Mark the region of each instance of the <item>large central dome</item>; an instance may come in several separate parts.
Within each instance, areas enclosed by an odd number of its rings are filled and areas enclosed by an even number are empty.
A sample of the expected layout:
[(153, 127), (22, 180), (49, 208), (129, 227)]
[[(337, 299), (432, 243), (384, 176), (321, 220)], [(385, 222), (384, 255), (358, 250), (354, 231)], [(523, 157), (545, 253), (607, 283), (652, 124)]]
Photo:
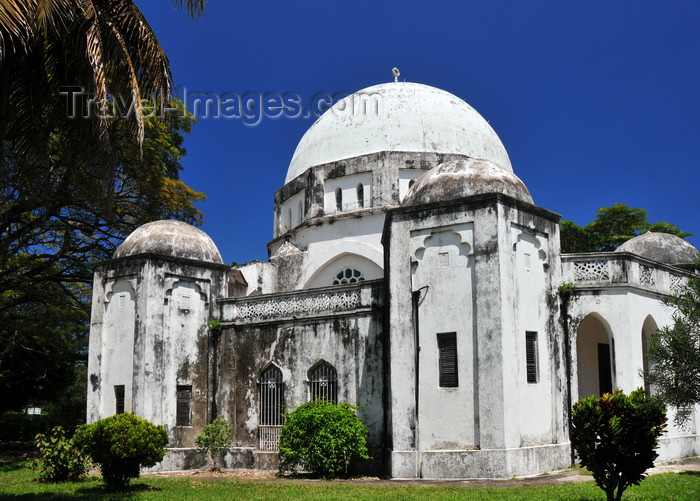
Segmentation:
[(427, 152), (431, 153), (460, 154), (476, 159), (487, 160), (511, 172), (512, 168), (506, 150), (495, 132), (481, 115), (464, 101), (450, 93), (427, 85), (405, 82), (392, 82), (374, 86), (358, 91), (335, 104), (312, 125), (299, 142), (287, 172), (285, 184), (313, 166), (367, 154), (385, 151)]

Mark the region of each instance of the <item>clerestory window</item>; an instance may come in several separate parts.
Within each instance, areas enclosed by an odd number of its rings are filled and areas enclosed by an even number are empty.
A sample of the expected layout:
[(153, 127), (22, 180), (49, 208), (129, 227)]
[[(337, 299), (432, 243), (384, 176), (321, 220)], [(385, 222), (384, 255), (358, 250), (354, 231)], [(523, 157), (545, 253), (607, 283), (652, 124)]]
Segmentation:
[(348, 267), (342, 270), (337, 273), (332, 281), (332, 285), (342, 285), (355, 283), (366, 280), (363, 274), (360, 270), (353, 268)]

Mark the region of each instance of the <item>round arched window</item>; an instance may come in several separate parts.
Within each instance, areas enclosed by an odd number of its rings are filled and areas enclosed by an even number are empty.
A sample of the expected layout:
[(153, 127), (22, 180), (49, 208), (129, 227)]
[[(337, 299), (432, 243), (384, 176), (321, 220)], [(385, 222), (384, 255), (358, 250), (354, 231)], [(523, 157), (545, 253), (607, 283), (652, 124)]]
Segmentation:
[(332, 282), (332, 285), (341, 285), (355, 283), (366, 280), (362, 272), (356, 269), (348, 267), (344, 269), (337, 273)]

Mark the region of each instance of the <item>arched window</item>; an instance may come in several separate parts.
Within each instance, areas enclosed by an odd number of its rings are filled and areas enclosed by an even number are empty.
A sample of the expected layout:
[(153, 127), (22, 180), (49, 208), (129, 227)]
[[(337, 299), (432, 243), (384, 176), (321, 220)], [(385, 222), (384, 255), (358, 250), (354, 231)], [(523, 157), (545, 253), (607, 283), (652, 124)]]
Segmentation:
[(303, 221), (304, 216), (303, 205), (303, 201), (299, 201), (298, 206), (298, 224), (301, 224)]
[(259, 386), (259, 450), (266, 451), (276, 451), (279, 443), (279, 438), (281, 429), (284, 422), (283, 414), (285, 410), (284, 391), (284, 384), (281, 370), (273, 365), (269, 365), (260, 375), (258, 386)]
[(322, 399), (335, 403), (338, 401), (337, 382), (337, 372), (332, 365), (324, 361), (318, 364), (310, 370), (308, 375), (309, 393), (310, 402)]
[(364, 187), (362, 183), (359, 183), (356, 188), (357, 200), (357, 204), (358, 208), (364, 208)]
[(337, 273), (332, 282), (332, 285), (342, 285), (360, 282), (366, 280), (362, 272), (356, 269), (348, 267), (344, 269)]
[(415, 181), (415, 179), (411, 179), (408, 184), (409, 189), (414, 185)]
[(343, 206), (342, 193), (342, 189), (338, 186), (335, 191), (336, 209), (337, 213), (338, 212), (342, 211)]
[(292, 207), (288, 208), (288, 218), (287, 216), (288, 226), (290, 230), (291, 228), (293, 223), (292, 216), (292, 210), (291, 208)]

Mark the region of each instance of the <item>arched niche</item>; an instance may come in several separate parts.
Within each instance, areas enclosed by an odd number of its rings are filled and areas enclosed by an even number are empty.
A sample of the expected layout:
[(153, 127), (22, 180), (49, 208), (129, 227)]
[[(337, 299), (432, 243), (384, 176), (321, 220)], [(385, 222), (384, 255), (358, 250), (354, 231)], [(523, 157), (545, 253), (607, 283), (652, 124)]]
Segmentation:
[(578, 397), (582, 398), (589, 395), (601, 395), (615, 390), (615, 360), (614, 339), (608, 324), (598, 313), (591, 313), (583, 319), (577, 330), (576, 342), (578, 386)]

